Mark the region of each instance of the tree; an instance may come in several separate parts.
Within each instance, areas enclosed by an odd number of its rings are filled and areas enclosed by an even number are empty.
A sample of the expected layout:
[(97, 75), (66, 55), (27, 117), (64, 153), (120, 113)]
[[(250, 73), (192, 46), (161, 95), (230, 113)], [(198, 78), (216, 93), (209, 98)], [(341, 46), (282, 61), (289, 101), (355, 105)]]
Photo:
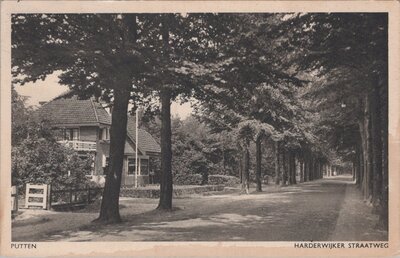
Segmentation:
[(126, 129), (128, 104), (131, 99), (138, 100), (138, 94), (130, 94), (139, 90), (133, 85), (147, 67), (139, 50), (143, 46), (137, 43), (138, 31), (137, 16), (132, 14), (119, 15), (87, 14), (19, 14), (12, 16), (12, 71), (15, 79), (14, 83), (24, 84), (28, 82), (46, 78), (46, 76), (58, 70), (62, 71), (60, 77), (60, 83), (67, 85), (78, 93), (82, 97), (95, 96), (112, 102), (113, 106), (110, 145), (110, 166), (106, 178), (100, 214), (98, 221), (110, 223), (121, 221), (118, 205)]
[(12, 117), (11, 122), (12, 122), (11, 126), (12, 130), (12, 146), (15, 146), (28, 137), (28, 128), (27, 121), (29, 121), (32, 114), (32, 109), (26, 106), (26, 102), (27, 98), (20, 95), (15, 91), (14, 87), (12, 87), (11, 96), (12, 100), (11, 101), (11, 108), (12, 112), (11, 113)]
[(170, 105), (172, 100), (175, 100), (178, 96), (185, 98), (198, 94), (203, 83), (203, 77), (207, 74), (208, 70), (204, 66), (217, 55), (217, 43), (216, 39), (220, 32), (226, 29), (219, 23), (220, 19), (214, 14), (160, 14), (154, 16), (145, 25), (153, 29), (147, 29), (150, 33), (147, 38), (152, 40), (152, 52), (151, 65), (153, 65), (153, 72), (146, 75), (146, 80), (142, 81), (145, 86), (156, 90), (161, 102), (161, 168), (162, 172), (161, 179), (160, 199), (158, 209), (165, 210), (170, 210), (172, 207), (172, 163), (171, 130)]
[(60, 82), (68, 85), (82, 96), (95, 96), (111, 102), (113, 107), (110, 148), (110, 166), (106, 181), (99, 221), (110, 222), (120, 222), (118, 199), (121, 177), (123, 146), (126, 136), (126, 119), (128, 103), (131, 99), (136, 108), (139, 102), (146, 100), (146, 96), (156, 91), (160, 97), (162, 122), (161, 135), (162, 156), (161, 160), (162, 174), (160, 201), (159, 208), (169, 210), (172, 206), (171, 144), (170, 107), (171, 100), (182, 94), (190, 96), (194, 86), (198, 84), (195, 78), (199, 71), (195, 63), (204, 61), (204, 57), (210, 54), (209, 49), (215, 49), (214, 45), (210, 44), (211, 36), (216, 35), (215, 30), (206, 21), (213, 21), (214, 14), (194, 15), (168, 14), (122, 14), (44, 15), (13, 15), (13, 76), (24, 76), (14, 81), (21, 83), (42, 79), (56, 70), (62, 70)]
[[(324, 117), (325, 123), (329, 125), (324, 132), (330, 131), (343, 133), (335, 135), (343, 139), (348, 139), (347, 133), (352, 134), (354, 141), (344, 147), (341, 152), (352, 156), (353, 162), (357, 168), (356, 179), (360, 185), (366, 199), (371, 201), (380, 212), (380, 219), (383, 226), (387, 227), (387, 111), (387, 45), (388, 36), (387, 29), (388, 19), (387, 14), (340, 14), (336, 13), (328, 16), (319, 14), (292, 14), (282, 25), (279, 30), (288, 31), (294, 36), (287, 43), (289, 49), (298, 50), (299, 64), (300, 69), (312, 72), (321, 79), (315, 82), (312, 92), (314, 96), (326, 96), (325, 100), (318, 104), (317, 109), (325, 108), (328, 114), (343, 112), (347, 115), (341, 116), (337, 119), (333, 116)], [(340, 128), (352, 128), (350, 132), (341, 131)], [(366, 36), (365, 31), (370, 31)], [(352, 155), (352, 151), (357, 152)]]

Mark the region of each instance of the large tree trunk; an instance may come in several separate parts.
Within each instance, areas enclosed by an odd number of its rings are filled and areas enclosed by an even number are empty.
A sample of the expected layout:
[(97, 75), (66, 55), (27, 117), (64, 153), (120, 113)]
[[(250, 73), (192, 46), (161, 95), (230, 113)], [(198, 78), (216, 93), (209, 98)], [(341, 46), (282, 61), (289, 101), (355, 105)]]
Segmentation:
[(361, 149), (360, 156), (360, 168), (361, 172), (360, 179), (360, 185), (361, 191), (364, 197), (365, 197), (365, 189), (367, 173), (367, 168), (368, 168), (366, 159), (367, 155), (367, 151), (366, 136), (364, 125), (364, 118), (358, 122), (359, 126), (360, 136), (361, 141), (360, 151)]
[(309, 157), (307, 151), (304, 156), (304, 182), (310, 181), (309, 180), (309, 175), (308, 177), (309, 169)]
[(256, 140), (256, 190), (257, 192), (261, 192), (262, 191), (261, 172), (261, 162), (262, 156), (261, 145), (261, 141), (262, 137), (260, 135)]
[(371, 92), (370, 101), (371, 109), (371, 132), (372, 144), (373, 166), (373, 191), (372, 199), (374, 206), (380, 209), (382, 193), (382, 141), (381, 124), (380, 97), (379, 92), (378, 85), (373, 85), (373, 89)]
[(287, 179), (289, 185), (292, 185), (293, 183), (293, 175), (292, 158), (292, 151), (290, 150), (288, 150), (286, 156), (287, 154), (287, 165), (288, 169), (287, 173), (288, 177), (288, 181)]
[[(243, 154), (239, 159), (239, 173), (240, 183), (243, 184), (243, 166), (244, 168), (243, 162), (244, 164), (243, 158)], [(243, 149), (242, 151), (240, 147), (240, 152), (242, 153), (243, 151)]]
[(365, 159), (366, 165), (365, 189), (365, 198), (369, 201), (373, 200), (372, 199), (372, 190), (373, 166), (372, 162), (373, 158), (372, 151), (372, 147), (371, 142), (372, 144), (371, 133), (371, 127), (370, 112), (369, 97), (367, 94), (365, 102), (364, 119), (364, 129), (366, 145), (366, 151), (365, 155), (366, 155)]
[(248, 145), (247, 144), (244, 148), (243, 153), (243, 171), (242, 186), (242, 190), (244, 190), (248, 195), (249, 191), (249, 186), (250, 182), (249, 181), (250, 177), (249, 173), (250, 163), (250, 157)]
[(303, 160), (299, 160), (300, 172), (300, 183), (304, 182), (304, 162)]
[[(116, 223), (121, 221), (119, 210), (119, 198), (121, 182), (121, 178), (123, 167), (124, 152), (127, 130), (127, 112), (130, 94), (128, 90), (120, 89), (114, 89), (114, 103), (112, 113), (112, 121), (110, 133), (110, 146), (109, 167), (106, 171), (106, 177), (99, 217), (94, 221), (109, 223)], [(128, 84), (120, 87), (122, 88), (129, 89), (130, 85), (130, 79), (122, 83)]]
[(287, 152), (284, 148), (282, 151), (282, 171), (281, 186), (283, 186), (287, 184), (288, 172)]
[(275, 173), (275, 184), (278, 185), (279, 185), (280, 181), (280, 167), (279, 150), (279, 142), (275, 141), (277, 142), (274, 142), (274, 155)]
[(297, 184), (296, 177), (296, 156), (294, 151), (292, 154), (292, 180), (293, 185), (294, 184)]
[(381, 210), (379, 215), (380, 223), (384, 229), (388, 230), (388, 95), (388, 91), (387, 84), (383, 84), (381, 95), (381, 112), (382, 144), (382, 172), (381, 205)]
[(360, 184), (361, 174), (361, 162), (360, 158), (361, 152), (361, 145), (360, 141), (358, 141), (355, 150), (355, 182), (358, 188)]
[(172, 172), (172, 160), (171, 137), (171, 115), (170, 111), (171, 105), (171, 92), (167, 89), (163, 89), (160, 94), (161, 100), (161, 170), (160, 191), (160, 195), (159, 204), (157, 209), (166, 210), (172, 210), (172, 195), (173, 191)]

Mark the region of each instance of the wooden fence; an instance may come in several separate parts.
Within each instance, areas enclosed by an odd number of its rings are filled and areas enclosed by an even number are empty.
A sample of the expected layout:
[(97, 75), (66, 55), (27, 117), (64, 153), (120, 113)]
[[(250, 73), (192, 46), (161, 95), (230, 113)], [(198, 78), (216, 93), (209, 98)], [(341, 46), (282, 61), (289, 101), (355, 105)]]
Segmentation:
[(97, 199), (102, 194), (103, 188), (99, 187), (92, 188), (88, 188), (76, 189), (70, 189), (52, 190), (50, 193), (49, 203), (49, 207), (55, 209), (68, 209), (73, 208), (82, 207), (91, 203)]
[[(103, 188), (99, 187), (90, 188), (90, 187), (78, 189), (67, 189), (53, 190), (50, 185), (40, 185), (26, 184), (25, 208), (38, 207), (45, 209), (70, 209), (78, 207), (82, 207), (93, 202), (101, 196)], [(16, 197), (16, 189), (12, 194), (13, 200), (19, 199)], [(11, 205), (15, 205), (15, 203)]]

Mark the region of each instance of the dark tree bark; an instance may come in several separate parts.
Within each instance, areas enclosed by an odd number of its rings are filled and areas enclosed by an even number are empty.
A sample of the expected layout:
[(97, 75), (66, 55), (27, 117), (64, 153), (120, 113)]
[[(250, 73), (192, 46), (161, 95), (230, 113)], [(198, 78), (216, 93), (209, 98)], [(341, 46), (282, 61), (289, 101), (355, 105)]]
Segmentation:
[(381, 121), (381, 112), (380, 97), (379, 92), (378, 85), (374, 85), (371, 94), (370, 98), (371, 120), (372, 152), (373, 158), (373, 191), (372, 200), (375, 207), (379, 207), (381, 202), (382, 184), (382, 144)]
[(296, 178), (296, 157), (295, 152), (292, 152), (292, 162), (291, 160), (292, 164), (292, 184), (296, 184), (297, 183)]
[(364, 160), (366, 164), (366, 168), (365, 173), (366, 173), (364, 183), (364, 197), (369, 201), (371, 201), (373, 188), (372, 187), (373, 169), (372, 158), (373, 160), (372, 153), (372, 149), (371, 142), (372, 144), (371, 136), (371, 132), (370, 109), (369, 101), (370, 101), (368, 94), (367, 94), (365, 98), (366, 98), (365, 103), (364, 118), (364, 122), (365, 144), (365, 149), (366, 151)]
[(355, 159), (354, 163), (355, 169), (355, 182), (357, 186), (358, 188), (360, 184), (361, 174), (361, 162), (360, 158), (361, 152), (361, 143), (359, 140), (356, 145), (355, 154)]
[(109, 223), (116, 223), (121, 222), (121, 219), (119, 211), (119, 198), (123, 165), (124, 149), (126, 139), (127, 123), (127, 112), (130, 94), (129, 90), (130, 84), (130, 80), (128, 79), (122, 84), (127, 84), (121, 89), (114, 89), (114, 103), (112, 113), (112, 123), (110, 131), (110, 158), (108, 171), (106, 171), (106, 177), (99, 217), (94, 221)]
[(305, 182), (309, 181), (309, 157), (308, 153), (306, 153), (304, 161), (304, 182)]
[(249, 176), (250, 160), (250, 156), (248, 146), (247, 144), (244, 148), (243, 155), (243, 173), (242, 186), (242, 190), (244, 190), (248, 195), (249, 191), (249, 186), (250, 182), (249, 181), (250, 177)]
[(360, 145), (359, 162), (359, 172), (360, 176), (358, 186), (361, 190), (362, 192), (362, 186), (364, 179), (365, 174), (364, 171), (365, 171), (364, 164), (364, 151), (362, 145)]
[(261, 161), (262, 157), (261, 144), (262, 137), (260, 135), (256, 140), (256, 190), (257, 192), (261, 192), (262, 191), (261, 172)]
[(293, 184), (293, 175), (292, 158), (292, 151), (290, 150), (288, 150), (286, 156), (287, 154), (287, 165), (288, 169), (287, 174), (288, 177), (287, 178), (288, 184), (291, 185)]
[(277, 142), (274, 142), (274, 155), (275, 173), (275, 184), (278, 185), (279, 185), (280, 181), (280, 167), (279, 150), (279, 142), (275, 141)]
[(304, 182), (304, 164), (303, 160), (299, 160), (300, 172), (300, 183)]
[(360, 184), (361, 191), (363, 195), (364, 199), (365, 198), (366, 192), (365, 187), (366, 189), (367, 173), (368, 175), (367, 170), (368, 169), (366, 157), (367, 157), (367, 145), (365, 128), (364, 117), (357, 123), (359, 123), (359, 127), (361, 143), (360, 164), (361, 169)]
[(383, 85), (385, 86), (380, 89), (382, 90), (381, 95), (381, 115), (382, 141), (382, 184), (381, 193), (382, 197), (381, 198), (381, 210), (379, 216), (380, 224), (384, 229), (388, 230), (388, 171), (388, 106), (387, 85)]
[[(241, 158), (240, 156), (239, 163), (239, 173), (240, 183), (243, 184), (243, 173), (244, 175), (243, 170), (244, 165), (243, 158), (243, 154)], [(243, 150), (240, 151), (243, 152)]]
[[(171, 102), (172, 94), (171, 90), (167, 88), (169, 81), (166, 81), (164, 87), (160, 90), (161, 110), (161, 170), (160, 191), (160, 195), (159, 204), (157, 209), (162, 210), (172, 210), (172, 195), (173, 191), (172, 174), (172, 154), (171, 139), (172, 135), (171, 130)], [(161, 30), (162, 39), (165, 58), (169, 58), (168, 56), (170, 52), (169, 37), (169, 23), (168, 19), (170, 14), (164, 14), (162, 19)]]
[(167, 89), (163, 89), (160, 94), (161, 100), (161, 170), (160, 191), (160, 195), (159, 204), (157, 209), (166, 210), (172, 210), (172, 195), (173, 191), (172, 174), (172, 160), (171, 137), (171, 115), (170, 111), (171, 103), (171, 92)]
[[(119, 61), (123, 62), (118, 69), (119, 73), (113, 76), (117, 81), (113, 88), (114, 92), (114, 97), (112, 113), (112, 122), (110, 130), (110, 146), (109, 165), (106, 171), (106, 177), (99, 217), (94, 221), (104, 223), (117, 223), (121, 221), (119, 210), (119, 198), (123, 166), (124, 152), (127, 130), (127, 119), (128, 107), (130, 96), (130, 92), (132, 85), (133, 69), (128, 65), (133, 61), (128, 57)], [(127, 14), (123, 16), (123, 21), (121, 24), (121, 36), (124, 42), (123, 51), (130, 51), (130, 48), (137, 42), (137, 32), (136, 15), (132, 14)]]
[(287, 152), (284, 148), (282, 151), (282, 171), (281, 186), (283, 186), (287, 184), (288, 173), (288, 169)]

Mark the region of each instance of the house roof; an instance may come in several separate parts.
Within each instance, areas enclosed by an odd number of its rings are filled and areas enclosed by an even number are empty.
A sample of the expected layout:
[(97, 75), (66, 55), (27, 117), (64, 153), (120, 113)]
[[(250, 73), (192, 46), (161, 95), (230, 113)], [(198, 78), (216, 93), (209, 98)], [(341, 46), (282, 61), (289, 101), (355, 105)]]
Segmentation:
[[(153, 153), (158, 153), (162, 152), (160, 146), (152, 136), (151, 134), (144, 130), (139, 128), (138, 133), (138, 139), (139, 137), (138, 146), (139, 150), (147, 152), (146, 153), (146, 154)], [(136, 134), (135, 117), (131, 116), (128, 116), (127, 131), (128, 137), (135, 143)]]
[(100, 103), (96, 102), (91, 99), (82, 100), (75, 96), (64, 98), (61, 97), (62, 95), (45, 104), (38, 109), (36, 113), (41, 120), (47, 120), (53, 125), (62, 125), (66, 126), (71, 125), (98, 125), (102, 124), (109, 125), (111, 124), (111, 118), (107, 111), (102, 107)]
[[(111, 117), (103, 107), (101, 104), (91, 99), (82, 100), (69, 91), (57, 97), (40, 107), (35, 113), (42, 120), (48, 120), (52, 126), (84, 126), (99, 126), (100, 124), (111, 125)], [(152, 136), (146, 131), (139, 128), (138, 135), (139, 140), (138, 145), (139, 150), (147, 155), (150, 154), (157, 154), (161, 152), (160, 146)], [(128, 116), (127, 131), (127, 135), (134, 144), (136, 136), (135, 118), (131, 116)]]

